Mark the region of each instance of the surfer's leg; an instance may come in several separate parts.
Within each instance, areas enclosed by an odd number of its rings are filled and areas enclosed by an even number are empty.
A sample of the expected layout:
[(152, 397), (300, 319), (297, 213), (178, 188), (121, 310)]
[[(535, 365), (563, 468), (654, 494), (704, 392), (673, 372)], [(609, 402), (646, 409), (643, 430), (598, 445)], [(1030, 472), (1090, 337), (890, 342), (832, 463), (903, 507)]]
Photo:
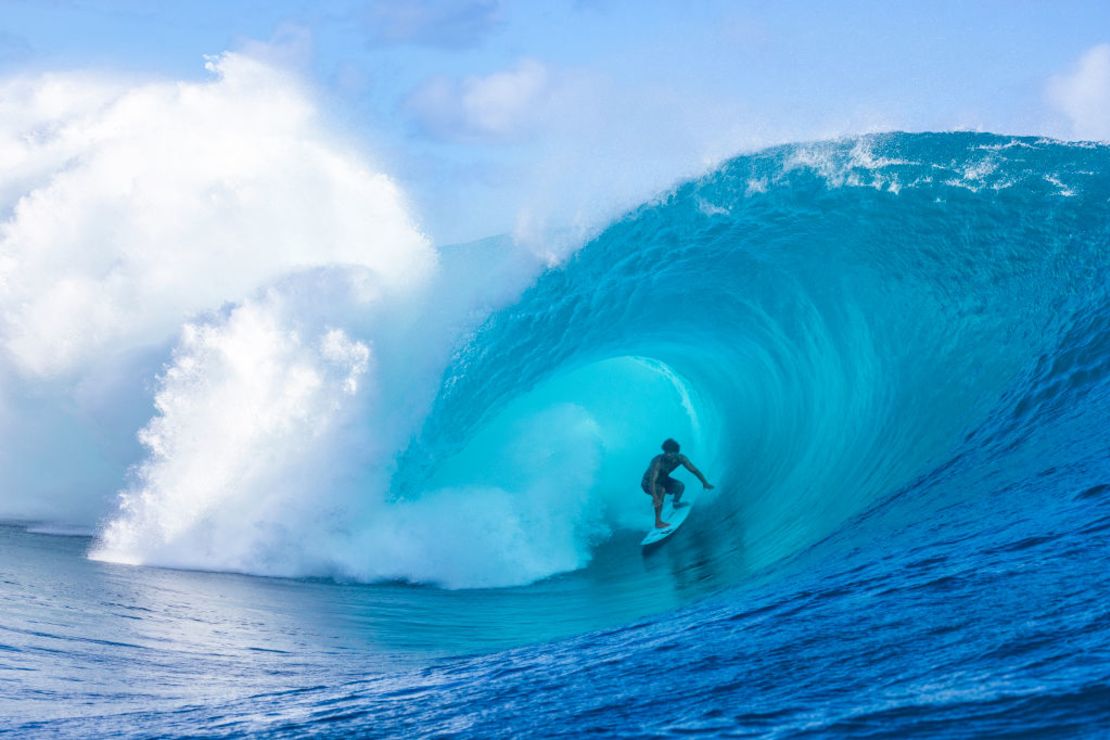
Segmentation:
[(683, 482), (671, 478), (668, 482), (668, 492), (672, 493), (674, 497), (672, 504), (675, 508), (679, 507), (681, 498), (685, 489)]
[(646, 483), (642, 483), (642, 491), (653, 498), (653, 505), (655, 513), (655, 528), (665, 528), (671, 525), (667, 522), (662, 521), (661, 514), (665, 492), (661, 489), (659, 495), (657, 495), (651, 491)]
[(644, 491), (652, 497), (652, 504), (655, 508), (655, 529), (664, 529), (670, 526), (669, 521), (663, 521), (663, 498), (666, 494), (663, 488), (659, 486), (657, 495), (651, 491)]
[(653, 495), (653, 504), (655, 515), (655, 528), (665, 528), (670, 526), (669, 522), (662, 521), (661, 514), (663, 504), (664, 494), (661, 489), (658, 495)]

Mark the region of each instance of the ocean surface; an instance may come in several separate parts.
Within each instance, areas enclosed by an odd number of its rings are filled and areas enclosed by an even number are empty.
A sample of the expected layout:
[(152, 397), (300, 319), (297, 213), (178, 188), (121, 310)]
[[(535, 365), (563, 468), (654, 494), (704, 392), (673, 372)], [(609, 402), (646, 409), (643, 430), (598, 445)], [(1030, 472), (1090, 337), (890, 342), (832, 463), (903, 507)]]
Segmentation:
[[(969, 133), (891, 134), (786, 146), (735, 158), (616, 219), (567, 258), (531, 273), (500, 258), (506, 239), (441, 253), (439, 302), (361, 311), (328, 270), (279, 282), (266, 298), (215, 313), (162, 352), (149, 420), (115, 502), (90, 529), (49, 517), (0, 525), (0, 734), (20, 736), (690, 736), (1106, 736), (1110, 723), (1110, 146)], [(659, 549), (640, 551), (652, 511), (638, 479), (663, 438), (674, 437), (717, 488), (702, 495), (683, 528)], [(320, 329), (321, 342), (227, 362), (226, 347), (264, 347), (275, 317)], [(495, 299), (449, 299), (456, 283), (516, 285)], [(283, 389), (252, 405), (236, 379), (245, 372), (252, 387)]]

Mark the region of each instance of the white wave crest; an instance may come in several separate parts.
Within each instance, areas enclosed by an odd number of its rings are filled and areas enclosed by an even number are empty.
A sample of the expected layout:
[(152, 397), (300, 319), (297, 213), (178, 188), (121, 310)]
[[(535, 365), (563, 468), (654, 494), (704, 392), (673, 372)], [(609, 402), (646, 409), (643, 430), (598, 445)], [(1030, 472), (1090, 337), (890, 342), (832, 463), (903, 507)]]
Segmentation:
[[(0, 80), (0, 477), (7, 492), (0, 500), (0, 516), (88, 525), (105, 515), (129, 465), (140, 459), (134, 433), (150, 415), (151, 385), (184, 321), (249, 297), (296, 271), (337, 264), (359, 268), (364, 293), (403, 292), (418, 288), (434, 270), (437, 256), (411, 216), (402, 193), (388, 176), (374, 171), (364, 155), (334, 135), (320, 118), (311, 94), (291, 75), (243, 54), (229, 53), (208, 60), (209, 79), (193, 82), (122, 80), (81, 73), (48, 73)], [(321, 335), (330, 351), (339, 356), (345, 346)]]

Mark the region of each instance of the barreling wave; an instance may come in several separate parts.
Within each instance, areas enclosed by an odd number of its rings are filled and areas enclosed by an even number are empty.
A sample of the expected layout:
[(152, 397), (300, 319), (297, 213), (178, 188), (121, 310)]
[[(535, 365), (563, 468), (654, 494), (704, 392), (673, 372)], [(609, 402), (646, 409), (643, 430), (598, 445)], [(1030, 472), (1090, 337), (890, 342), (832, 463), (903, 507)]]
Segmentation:
[[(639, 562), (632, 535), (650, 523), (648, 500), (638, 489), (639, 475), (661, 440), (671, 435), (717, 485), (670, 547), (702, 594), (804, 551), (960, 456), (1011, 438), (1041, 410), (1103, 382), (1110, 362), (1105, 340), (1110, 232), (1110, 150), (1102, 146), (967, 133), (895, 134), (777, 148), (737, 158), (621, 218), (518, 295), (508, 287), (493, 301), (478, 287), (500, 280), (517, 285), (531, 278), (529, 265), (497, 273), (504, 247), (487, 244), (481, 261), (462, 252), (415, 296), (362, 299), (350, 275), (337, 268), (308, 292), (302, 276), (191, 331), (160, 384), (159, 414), (144, 434), (150, 453), (94, 554), (111, 560), (282, 575), (413, 581), (456, 588), (529, 585), (560, 573), (578, 573), (582, 589), (617, 589), (637, 611), (663, 606), (657, 572)], [(258, 356), (234, 358), (246, 345)]]

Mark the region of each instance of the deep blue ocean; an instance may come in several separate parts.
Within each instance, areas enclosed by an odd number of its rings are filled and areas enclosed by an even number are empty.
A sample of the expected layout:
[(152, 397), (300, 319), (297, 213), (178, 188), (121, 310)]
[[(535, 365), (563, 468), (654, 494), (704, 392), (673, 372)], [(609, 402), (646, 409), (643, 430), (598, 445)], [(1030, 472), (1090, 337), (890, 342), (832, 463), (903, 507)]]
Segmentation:
[[(737, 158), (626, 213), (455, 341), (426, 416), (390, 469), (389, 503), (404, 512), (364, 575), (300, 560), (293, 571), (270, 550), (223, 557), (152, 544), (145, 533), (60, 534), (56, 527), (15, 522), (0, 527), (0, 731), (13, 737), (456, 736), (1107, 736), (1110, 724), (1110, 146), (972, 133), (882, 135), (780, 147)], [(645, 553), (638, 546), (652, 515), (638, 478), (664, 437), (675, 437), (717, 488), (701, 497), (683, 528), (663, 546)], [(111, 555), (113, 538), (151, 556), (138, 565)], [(417, 557), (403, 544), (409, 530), (432, 535)], [(281, 543), (297, 539), (296, 514), (280, 521)]]

